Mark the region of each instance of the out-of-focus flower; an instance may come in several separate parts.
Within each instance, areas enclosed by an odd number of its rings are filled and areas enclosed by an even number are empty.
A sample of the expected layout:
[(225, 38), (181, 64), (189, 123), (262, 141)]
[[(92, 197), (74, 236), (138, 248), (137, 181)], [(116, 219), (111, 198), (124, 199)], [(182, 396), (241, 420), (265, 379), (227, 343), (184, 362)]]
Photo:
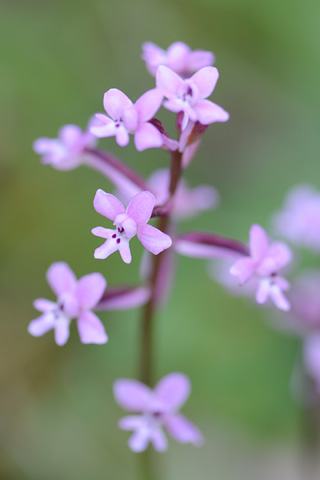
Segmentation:
[(113, 253), (118, 250), (122, 258), (125, 263), (131, 263), (131, 254), (129, 244), (130, 239), (136, 235), (144, 247), (152, 253), (156, 255), (171, 246), (172, 242), (170, 237), (156, 228), (148, 224), (155, 204), (155, 196), (150, 192), (146, 191), (139, 193), (132, 198), (126, 209), (120, 201), (113, 195), (105, 192), (100, 189), (96, 192), (94, 200), (94, 207), (97, 212), (114, 222), (115, 230), (108, 229), (101, 227), (96, 227), (92, 229), (92, 234), (106, 239), (105, 243), (96, 249), (94, 254), (95, 258), (104, 259)]
[(64, 345), (67, 341), (69, 337), (69, 329), (72, 318), (76, 318), (77, 326), (81, 342), (88, 343), (102, 344), (108, 342), (108, 337), (100, 320), (91, 310), (95, 308), (102, 296), (106, 287), (106, 281), (100, 273), (93, 273), (84, 276), (77, 281), (73, 272), (67, 264), (62, 262), (58, 262), (51, 265), (47, 273), (47, 279), (49, 284), (53, 291), (57, 296), (57, 301), (53, 302), (45, 299), (37, 299), (34, 303), (35, 308), (40, 311), (42, 315), (30, 323), (28, 329), (29, 333), (34, 336), (40, 336), (52, 329), (54, 330), (55, 338), (56, 343), (60, 346)]
[(306, 247), (318, 253), (320, 252), (320, 192), (311, 186), (307, 185), (298, 185), (291, 190), (286, 197), (283, 209), (277, 212), (274, 216), (273, 222), (277, 233), (297, 245)]
[(91, 127), (89, 132), (98, 137), (106, 137), (115, 136), (119, 146), (126, 146), (129, 142), (129, 134), (134, 134), (134, 142), (138, 152), (150, 148), (157, 148), (163, 146), (163, 138), (160, 132), (153, 124), (149, 122), (161, 106), (163, 95), (158, 89), (153, 89), (146, 92), (133, 104), (129, 98), (120, 90), (113, 88), (105, 92), (103, 102), (105, 110), (109, 116), (102, 114), (96, 114), (96, 118), (101, 122), (101, 125)]
[(56, 169), (61, 170), (71, 170), (77, 167), (83, 163), (85, 156), (84, 149), (87, 147), (93, 147), (96, 143), (96, 138), (88, 131), (82, 131), (82, 129), (76, 125), (69, 124), (62, 127), (59, 131), (58, 138), (49, 138), (43, 137), (39, 138), (34, 142), (33, 147), (34, 151), (42, 156), (42, 163), (49, 164)]
[(114, 392), (115, 398), (118, 404), (125, 409), (142, 415), (132, 415), (122, 418), (119, 423), (119, 427), (124, 430), (133, 430), (134, 432), (130, 438), (128, 444), (132, 451), (137, 452), (145, 451), (150, 441), (158, 452), (167, 450), (167, 441), (163, 428), (177, 441), (183, 443), (191, 443), (199, 447), (203, 442), (203, 438), (199, 429), (182, 415), (178, 411), (185, 402), (189, 395), (190, 391), (190, 383), (188, 378), (184, 375), (180, 373), (171, 373), (160, 380), (153, 390), (138, 381), (127, 379), (120, 379), (115, 382), (114, 387)]
[(156, 75), (156, 85), (168, 100), (164, 102), (164, 107), (173, 112), (184, 112), (184, 115), (181, 128), (184, 130), (188, 123), (189, 119), (194, 122), (198, 121), (205, 126), (215, 122), (224, 122), (229, 119), (229, 115), (223, 108), (212, 102), (205, 99), (212, 94), (218, 80), (219, 74), (217, 68), (209, 66), (202, 68), (194, 74), (191, 78), (183, 79), (172, 70), (164, 65), (159, 65)]
[(188, 76), (192, 73), (204, 67), (213, 65), (215, 59), (212, 52), (199, 50), (191, 51), (190, 47), (182, 42), (176, 42), (169, 46), (167, 50), (163, 50), (152, 42), (145, 42), (142, 47), (143, 51), (142, 58), (146, 63), (146, 67), (150, 74), (154, 76), (156, 73), (158, 66), (165, 65), (178, 74), (184, 76)]
[(241, 258), (230, 268), (230, 273), (238, 278), (241, 285), (250, 280), (255, 274), (260, 278), (256, 299), (259, 304), (266, 303), (267, 298), (270, 297), (276, 306), (282, 310), (289, 310), (290, 304), (282, 292), (289, 289), (289, 284), (287, 280), (277, 274), (280, 270), (288, 264), (291, 258), (291, 254), (290, 250), (284, 243), (278, 242), (269, 243), (266, 233), (262, 227), (255, 224), (250, 228), (250, 255)]

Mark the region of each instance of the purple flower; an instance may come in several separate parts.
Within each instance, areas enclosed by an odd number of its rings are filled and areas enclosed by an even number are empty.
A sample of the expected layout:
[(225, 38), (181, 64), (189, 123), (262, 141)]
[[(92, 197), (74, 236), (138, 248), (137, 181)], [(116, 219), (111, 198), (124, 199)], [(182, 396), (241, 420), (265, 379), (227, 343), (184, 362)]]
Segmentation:
[(126, 146), (129, 142), (129, 134), (134, 134), (134, 142), (138, 152), (150, 148), (155, 148), (163, 146), (163, 139), (161, 134), (157, 128), (149, 122), (161, 106), (163, 95), (158, 89), (153, 89), (146, 92), (133, 104), (129, 98), (120, 90), (114, 88), (109, 90), (105, 93), (103, 102), (105, 110), (109, 116), (102, 114), (96, 114), (96, 118), (101, 122), (100, 126), (91, 127), (90, 132), (97, 137), (106, 137), (115, 136), (119, 146)]
[(279, 270), (289, 263), (291, 256), (290, 249), (283, 243), (279, 242), (275, 242), (270, 245), (266, 233), (262, 227), (255, 224), (250, 228), (250, 255), (241, 258), (230, 268), (230, 273), (238, 278), (241, 285), (250, 280), (255, 274), (260, 278), (256, 299), (259, 304), (264, 304), (269, 296), (279, 309), (287, 311), (291, 307), (283, 292), (289, 289), (289, 284), (286, 279), (278, 275)]
[(42, 156), (42, 163), (49, 164), (56, 169), (61, 170), (71, 170), (79, 166), (84, 161), (84, 149), (87, 147), (92, 147), (95, 145), (96, 141), (95, 137), (88, 131), (83, 132), (77, 125), (65, 125), (59, 130), (58, 137), (54, 139), (43, 137), (36, 140), (33, 145), (34, 151)]
[(126, 410), (130, 410), (141, 415), (132, 415), (122, 418), (119, 423), (119, 427), (124, 430), (133, 430), (134, 432), (130, 438), (128, 443), (131, 450), (135, 452), (145, 451), (150, 441), (156, 450), (160, 452), (167, 450), (167, 441), (163, 428), (176, 440), (181, 443), (191, 443), (199, 447), (203, 442), (203, 438), (201, 433), (195, 425), (190, 422), (182, 415), (178, 411), (185, 402), (189, 395), (190, 391), (190, 383), (187, 377), (180, 373), (171, 373), (161, 379), (153, 390), (138, 381), (127, 379), (123, 379), (117, 380), (114, 384), (114, 393), (117, 403)]
[(94, 207), (97, 212), (114, 222), (116, 229), (114, 230), (98, 227), (92, 229), (92, 234), (107, 239), (104, 243), (95, 250), (94, 257), (100, 259), (104, 259), (119, 249), (122, 260), (127, 264), (131, 263), (131, 254), (129, 245), (129, 241), (136, 235), (144, 247), (152, 253), (156, 255), (171, 246), (172, 242), (170, 237), (156, 228), (148, 224), (155, 204), (155, 198), (153, 194), (147, 191), (139, 193), (132, 198), (126, 209), (120, 201), (113, 195), (105, 192), (100, 189), (96, 192), (94, 200)]
[(199, 50), (192, 51), (184, 42), (176, 42), (169, 46), (169, 47), (166, 51), (151, 42), (145, 42), (142, 47), (143, 51), (142, 58), (146, 63), (146, 67), (151, 75), (155, 76), (158, 66), (165, 65), (175, 72), (183, 76), (188, 76), (193, 72), (199, 70), (200, 68), (213, 65), (215, 59), (212, 52)]
[(277, 232), (290, 241), (298, 245), (304, 246), (318, 253), (320, 252), (320, 192), (308, 185), (300, 185), (295, 187), (288, 193), (283, 210), (276, 213), (274, 217), (274, 224)]
[(198, 120), (201, 124), (206, 125), (216, 122), (226, 122), (229, 118), (229, 114), (221, 107), (206, 99), (211, 95), (216, 85), (219, 75), (218, 70), (214, 67), (205, 67), (196, 72), (190, 79), (183, 79), (168, 67), (162, 65), (158, 67), (156, 75), (156, 85), (168, 100), (164, 103), (164, 107), (173, 112), (184, 112), (184, 117), (182, 123), (182, 131), (186, 128), (189, 119), (194, 122)]
[(56, 343), (60, 346), (64, 345), (68, 341), (70, 323), (73, 318), (77, 318), (77, 326), (81, 342), (88, 343), (102, 344), (108, 342), (108, 337), (100, 320), (91, 310), (97, 305), (104, 292), (106, 285), (106, 281), (100, 273), (94, 273), (84, 276), (77, 281), (73, 272), (67, 264), (62, 262), (58, 262), (51, 265), (47, 273), (47, 280), (53, 291), (57, 296), (56, 302), (40, 298), (35, 301), (33, 306), (43, 314), (41, 316), (30, 323), (28, 329), (29, 333), (34, 336), (40, 336), (52, 329), (54, 329)]

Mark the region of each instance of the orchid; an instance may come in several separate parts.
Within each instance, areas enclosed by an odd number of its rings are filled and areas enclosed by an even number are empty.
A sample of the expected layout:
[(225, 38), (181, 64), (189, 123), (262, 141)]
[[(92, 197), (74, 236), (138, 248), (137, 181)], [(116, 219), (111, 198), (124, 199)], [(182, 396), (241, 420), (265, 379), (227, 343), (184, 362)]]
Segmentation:
[(270, 245), (265, 231), (261, 226), (254, 224), (250, 230), (250, 254), (237, 260), (235, 264), (230, 268), (230, 273), (238, 278), (241, 285), (250, 280), (255, 274), (260, 278), (256, 299), (259, 304), (264, 304), (269, 296), (276, 306), (282, 310), (289, 310), (290, 304), (282, 292), (289, 289), (289, 281), (278, 275), (278, 271), (288, 264), (291, 258), (291, 253), (288, 247), (283, 243), (279, 242), (275, 242)]
[(229, 119), (229, 115), (223, 108), (212, 102), (205, 99), (212, 94), (218, 80), (219, 74), (217, 68), (209, 66), (202, 68), (198, 71), (189, 79), (183, 79), (172, 70), (164, 65), (159, 65), (156, 75), (156, 84), (158, 88), (168, 100), (164, 102), (164, 107), (173, 112), (184, 112), (184, 117), (182, 123), (182, 130), (186, 129), (189, 119), (194, 122), (198, 121), (205, 126), (216, 122), (224, 122)]
[(284, 208), (275, 214), (273, 220), (277, 233), (281, 235), (296, 245), (300, 245), (310, 249), (318, 254), (320, 251), (320, 192), (311, 186), (307, 185), (298, 185), (289, 192), (286, 198)]
[(100, 189), (96, 193), (94, 200), (94, 207), (97, 212), (114, 222), (115, 230), (98, 227), (92, 229), (92, 234), (107, 239), (104, 243), (95, 250), (94, 257), (100, 259), (104, 259), (113, 253), (118, 250), (124, 262), (128, 264), (131, 263), (131, 254), (129, 245), (129, 241), (136, 235), (144, 247), (152, 253), (156, 255), (171, 246), (172, 242), (170, 237), (156, 228), (148, 224), (155, 204), (155, 198), (153, 194), (147, 191), (141, 192), (134, 196), (129, 203), (126, 209), (120, 201), (115, 196)]
[(163, 50), (152, 42), (145, 42), (142, 47), (143, 51), (142, 58), (146, 63), (147, 70), (154, 76), (156, 73), (158, 66), (165, 65), (177, 73), (184, 76), (189, 76), (189, 74), (200, 69), (200, 68), (213, 65), (215, 59), (212, 52), (199, 50), (191, 51), (189, 46), (182, 42), (176, 42), (169, 46), (167, 50)]
[(130, 410), (141, 415), (133, 415), (122, 418), (119, 422), (119, 427), (124, 430), (133, 430), (134, 432), (130, 438), (128, 443), (131, 450), (135, 452), (140, 452), (145, 450), (150, 442), (157, 451), (161, 452), (167, 450), (167, 440), (163, 430), (164, 427), (174, 439), (181, 443), (191, 443), (199, 447), (203, 442), (203, 438), (201, 433), (197, 427), (178, 412), (180, 408), (185, 402), (189, 395), (190, 391), (190, 383), (188, 378), (184, 374), (178, 373), (171, 373), (160, 380), (153, 390), (139, 381), (127, 379), (120, 379), (115, 382), (114, 387), (114, 393), (117, 403), (126, 410)]
[(77, 281), (74, 273), (66, 263), (58, 262), (51, 265), (47, 272), (47, 280), (53, 291), (57, 296), (56, 302), (40, 298), (34, 301), (34, 305), (36, 309), (42, 312), (41, 316), (31, 322), (28, 328), (29, 333), (34, 336), (41, 336), (50, 330), (54, 329), (55, 339), (56, 343), (60, 346), (64, 345), (67, 341), (69, 337), (69, 329), (72, 318), (76, 318), (79, 335), (82, 343), (89, 343), (102, 344), (108, 342), (108, 337), (100, 320), (91, 310), (96, 307), (104, 292), (106, 285), (106, 281), (100, 273), (94, 273), (84, 276)]
[(103, 102), (105, 110), (109, 116), (102, 114), (96, 114), (96, 118), (101, 122), (101, 125), (91, 127), (90, 132), (97, 137), (106, 137), (115, 136), (119, 146), (126, 146), (129, 142), (129, 134), (134, 134), (134, 142), (138, 152), (150, 148), (157, 148), (162, 146), (164, 141), (161, 133), (153, 124), (149, 122), (161, 106), (163, 96), (158, 89), (149, 90), (145, 93), (133, 104), (129, 98), (120, 90), (113, 88), (105, 92)]
[(94, 146), (96, 142), (95, 137), (88, 131), (83, 132), (79, 126), (70, 124), (62, 127), (59, 131), (58, 138), (54, 138), (41, 137), (36, 140), (33, 145), (34, 151), (42, 156), (42, 163), (49, 164), (57, 170), (71, 170), (77, 167), (83, 163), (85, 154), (84, 153), (85, 148)]

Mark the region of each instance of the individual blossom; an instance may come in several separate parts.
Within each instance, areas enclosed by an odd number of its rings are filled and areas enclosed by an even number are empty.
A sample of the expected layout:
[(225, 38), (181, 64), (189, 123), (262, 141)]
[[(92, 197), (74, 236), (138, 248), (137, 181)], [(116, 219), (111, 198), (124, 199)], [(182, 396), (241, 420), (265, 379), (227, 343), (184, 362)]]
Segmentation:
[(94, 273), (86, 275), (77, 280), (75, 275), (68, 265), (62, 262), (58, 262), (51, 265), (47, 272), (47, 280), (54, 293), (58, 296), (56, 302), (45, 299), (37, 299), (34, 303), (35, 308), (41, 312), (41, 316), (31, 322), (28, 328), (29, 333), (34, 336), (40, 336), (53, 329), (56, 343), (60, 346), (64, 345), (67, 341), (69, 337), (69, 331), (71, 320), (76, 317), (77, 326), (81, 342), (88, 343), (102, 344), (108, 342), (108, 337), (100, 320), (91, 310), (95, 308), (102, 296), (106, 287), (106, 281), (100, 273)]
[(96, 193), (94, 200), (94, 207), (96, 211), (113, 222), (116, 227), (114, 230), (101, 227), (96, 227), (92, 229), (92, 234), (107, 239), (104, 243), (95, 250), (94, 257), (100, 259), (104, 259), (113, 253), (118, 250), (124, 262), (128, 264), (131, 263), (131, 254), (129, 245), (129, 241), (136, 235), (144, 247), (152, 253), (156, 255), (171, 246), (172, 242), (170, 237), (156, 228), (148, 224), (155, 204), (155, 197), (151, 192), (145, 191), (139, 193), (133, 197), (126, 208), (123, 205), (115, 196), (100, 189)]
[(182, 42), (176, 42), (169, 46), (167, 50), (163, 50), (152, 42), (145, 42), (142, 47), (143, 51), (142, 58), (146, 63), (147, 69), (151, 75), (155, 76), (158, 66), (163, 65), (168, 67), (178, 74), (183, 76), (187, 76), (203, 67), (209, 66), (213, 65), (215, 59), (212, 52), (199, 50), (191, 51), (189, 46)]
[(140, 414), (127, 416), (123, 418), (119, 421), (119, 427), (124, 430), (133, 430), (134, 432), (128, 442), (130, 449), (135, 452), (140, 452), (145, 450), (150, 442), (157, 451), (161, 452), (167, 450), (167, 439), (163, 430), (164, 429), (176, 440), (181, 443), (189, 443), (199, 446), (203, 443), (203, 438), (201, 433), (195, 425), (189, 421), (182, 415), (178, 411), (185, 402), (189, 395), (190, 391), (190, 383), (188, 378), (184, 374), (178, 373), (171, 373), (160, 380), (153, 390), (142, 383), (138, 381), (127, 379), (119, 379), (114, 384), (114, 395), (118, 404), (125, 409)]
[(287, 195), (283, 209), (275, 214), (273, 221), (277, 233), (283, 236), (294, 244), (306, 247), (318, 253), (320, 252), (320, 192), (311, 186), (307, 185), (298, 185), (291, 190)]
[(188, 123), (189, 119), (193, 122), (199, 121), (202, 125), (208, 125), (215, 122), (224, 122), (229, 119), (229, 115), (223, 108), (212, 102), (205, 99), (212, 94), (218, 80), (219, 74), (217, 68), (209, 66), (202, 68), (194, 74), (191, 78), (185, 79), (182, 78), (172, 70), (164, 65), (159, 65), (156, 75), (156, 84), (158, 88), (168, 100), (164, 102), (164, 107), (173, 112), (184, 112), (184, 115), (181, 128), (184, 130)]
[[(88, 130), (84, 131), (78, 126), (70, 124), (62, 127), (59, 131), (57, 138), (51, 138), (43, 137), (39, 138), (34, 142), (33, 147), (34, 151), (42, 156), (42, 164), (49, 164), (54, 168), (58, 170), (71, 170), (76, 168), (84, 162), (85, 155), (84, 151), (86, 147), (93, 147), (96, 143), (96, 139)], [(89, 122), (89, 126), (93, 123), (92, 122)]]
[(283, 292), (289, 290), (289, 284), (286, 279), (278, 275), (279, 270), (288, 264), (291, 258), (291, 254), (290, 250), (284, 243), (278, 242), (269, 243), (266, 233), (261, 226), (254, 224), (250, 230), (250, 250), (249, 255), (238, 259), (234, 265), (230, 268), (230, 273), (238, 278), (240, 285), (244, 284), (256, 275), (259, 279), (259, 286), (256, 295), (257, 303), (264, 304), (269, 297), (279, 309), (287, 311), (291, 307)]
[(150, 148), (157, 148), (162, 146), (164, 142), (162, 134), (153, 124), (149, 122), (154, 116), (162, 104), (163, 94), (157, 89), (150, 90), (145, 93), (133, 104), (129, 98), (120, 90), (113, 88), (107, 91), (104, 95), (103, 104), (108, 116), (103, 114), (95, 114), (101, 125), (91, 127), (90, 132), (97, 137), (106, 137), (115, 136), (119, 146), (126, 146), (129, 142), (129, 134), (133, 134), (136, 148), (140, 151)]

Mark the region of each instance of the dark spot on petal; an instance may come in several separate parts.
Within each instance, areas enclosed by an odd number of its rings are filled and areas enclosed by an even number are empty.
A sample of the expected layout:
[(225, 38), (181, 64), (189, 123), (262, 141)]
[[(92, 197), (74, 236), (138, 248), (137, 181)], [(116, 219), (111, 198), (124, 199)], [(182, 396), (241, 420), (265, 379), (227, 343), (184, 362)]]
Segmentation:
[(116, 236), (118, 235), (114, 234), (113, 233), (112, 238), (116, 238)]
[(117, 240), (118, 245), (119, 244), (121, 240), (120, 239), (119, 237)]

